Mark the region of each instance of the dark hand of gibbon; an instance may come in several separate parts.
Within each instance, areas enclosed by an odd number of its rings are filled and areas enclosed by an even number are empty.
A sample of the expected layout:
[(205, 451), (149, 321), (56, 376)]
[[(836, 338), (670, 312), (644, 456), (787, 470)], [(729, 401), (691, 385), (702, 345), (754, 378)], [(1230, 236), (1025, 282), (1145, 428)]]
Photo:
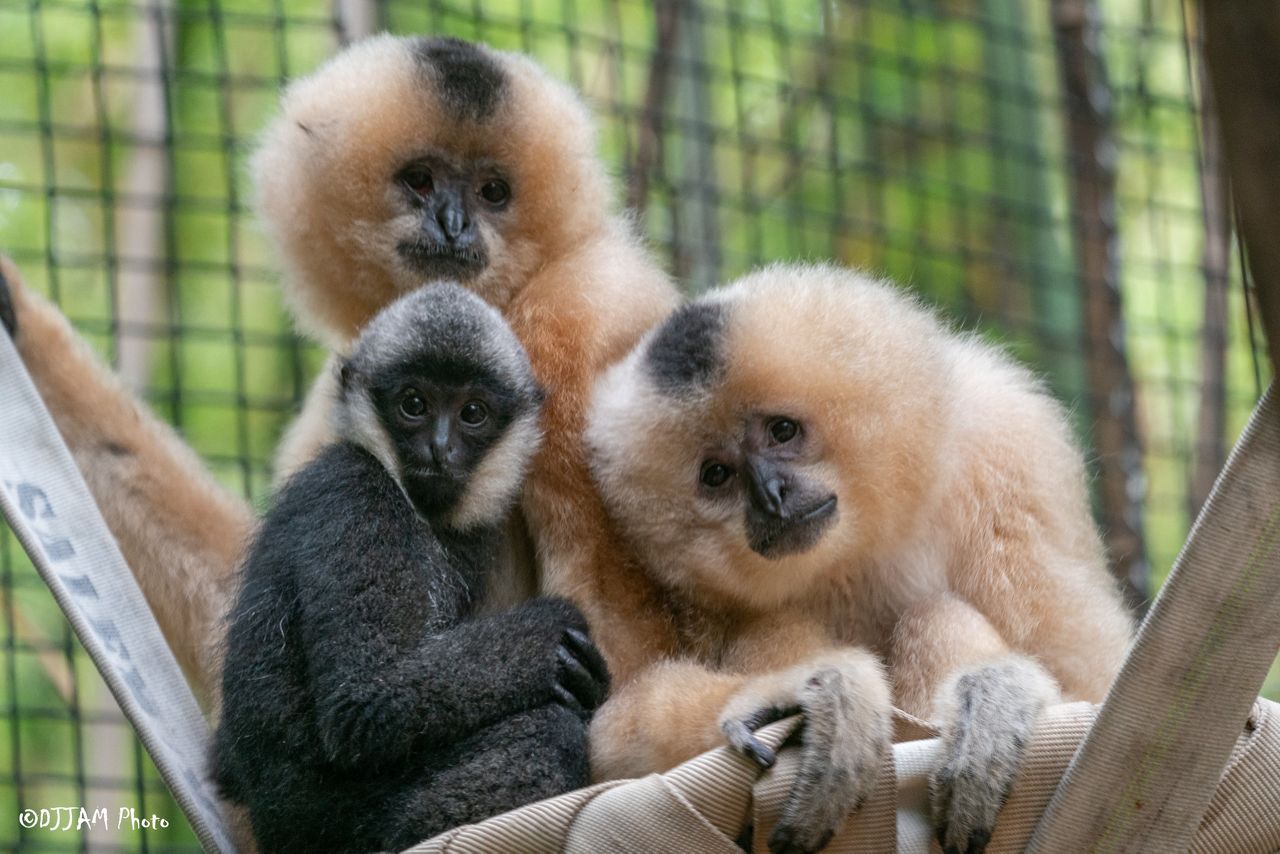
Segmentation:
[(1, 268), (0, 271), (0, 324), (11, 337), (16, 333), (16, 316), (9, 286)]
[(610, 681), (607, 667), (602, 656), (583, 629), (571, 628), (565, 631), (564, 639), (557, 651), (559, 667), (557, 684), (553, 690), (559, 702), (586, 718), (602, 703), (607, 694)]

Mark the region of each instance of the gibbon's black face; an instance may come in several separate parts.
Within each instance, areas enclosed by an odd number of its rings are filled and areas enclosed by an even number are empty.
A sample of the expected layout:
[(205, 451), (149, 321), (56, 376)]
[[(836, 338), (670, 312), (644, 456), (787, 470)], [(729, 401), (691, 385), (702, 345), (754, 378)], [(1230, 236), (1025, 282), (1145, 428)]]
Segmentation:
[(455, 510), (481, 460), (500, 439), (518, 413), (515, 395), (496, 381), (477, 374), (475, 368), (439, 364), (416, 366), (384, 380), (372, 389), (374, 403), (401, 467), (401, 485), (423, 518), (436, 518)]
[(783, 415), (752, 415), (747, 419), (745, 435), (738, 445), (709, 451), (699, 464), (697, 488), (700, 498), (715, 502), (732, 502), (745, 507), (745, 530), (750, 548), (759, 555), (772, 559), (804, 552), (816, 545), (836, 517), (837, 495), (803, 474), (799, 468), (805, 460), (808, 442), (804, 425), (799, 420)]
[(480, 274), (488, 265), (488, 251), (479, 225), (483, 220), (500, 232), (512, 195), (510, 180), (496, 164), (484, 161), (457, 163), (440, 156), (424, 155), (404, 164), (393, 177), (396, 192), (407, 210), (417, 217), (418, 225), (411, 239), (400, 240), (396, 250), (405, 262), (426, 278), (466, 281)]
[(498, 311), (456, 283), (435, 283), (401, 297), (376, 315), (362, 332), (351, 355), (340, 367), (338, 399), (332, 414), (339, 438), (359, 445), (379, 460), (425, 520), (458, 531), (502, 522), (511, 507), (540, 439), (538, 423), (544, 397), (524, 350)]

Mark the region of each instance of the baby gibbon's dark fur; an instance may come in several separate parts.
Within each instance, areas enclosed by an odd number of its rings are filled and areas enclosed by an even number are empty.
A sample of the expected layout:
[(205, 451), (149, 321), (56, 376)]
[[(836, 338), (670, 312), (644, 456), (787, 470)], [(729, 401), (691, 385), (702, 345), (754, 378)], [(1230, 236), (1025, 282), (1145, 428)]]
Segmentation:
[[(577, 609), (564, 600), (539, 598), (503, 614), (476, 615), (488, 572), (502, 545), (503, 523), (537, 439), (536, 418), (541, 396), (521, 349), (495, 310), (455, 286), (432, 286), (398, 301), (372, 322), (345, 366), (336, 422), (342, 438), (286, 482), (247, 554), (240, 595), (232, 613), (223, 683), (224, 713), (214, 744), (215, 776), (226, 797), (247, 806), (255, 835), (263, 852), (399, 850), (442, 831), (584, 785), (589, 781), (585, 722), (607, 688), (607, 674)], [(489, 424), (469, 432), (443, 406), (437, 409), (470, 446), (454, 456), (424, 450), (440, 433), (431, 421), (443, 387), (487, 404)], [(405, 394), (421, 394), (429, 416), (415, 420), (395, 418)], [(484, 467), (492, 455), (504, 458), (501, 473)]]

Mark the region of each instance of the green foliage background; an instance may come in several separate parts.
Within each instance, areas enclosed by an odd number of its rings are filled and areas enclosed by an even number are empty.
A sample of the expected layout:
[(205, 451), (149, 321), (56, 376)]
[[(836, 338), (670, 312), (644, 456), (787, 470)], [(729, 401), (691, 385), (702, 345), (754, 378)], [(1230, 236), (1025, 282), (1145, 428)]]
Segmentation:
[[(874, 0), (832, 3), (706, 0), (683, 23), (684, 52), (671, 59), (655, 158), (646, 167), (644, 230), (690, 292), (773, 259), (834, 259), (889, 275), (943, 307), (959, 324), (1000, 342), (1042, 371), (1060, 397), (1076, 409), (1082, 442), (1088, 447), (1078, 277), (1073, 252), (1061, 94), (1047, 6), (1008, 0)], [(303, 0), (176, 0), (161, 7), (124, 0), (0, 0), (0, 250), (14, 256), (34, 286), (54, 296), (102, 355), (114, 360), (124, 339), (146, 342), (145, 395), (208, 461), (222, 482), (262, 503), (269, 487), (271, 452), (320, 362), (320, 352), (295, 336), (281, 302), (273, 259), (250, 215), (246, 157), (286, 78), (309, 71), (334, 50), (339, 29), (327, 4)], [(1194, 56), (1178, 4), (1111, 0), (1103, 5), (1102, 50), (1110, 71), (1116, 159), (1125, 344), (1138, 391), (1137, 418), (1145, 444), (1145, 535), (1157, 583), (1168, 570), (1189, 526), (1187, 486), (1195, 451), (1204, 277)], [(94, 844), (161, 849), (195, 844), (148, 762), (103, 701), (105, 690), (11, 536), (0, 531), (5, 615), (0, 667), (0, 848), (79, 848), (80, 834), (19, 833), (15, 815), (25, 806), (134, 806), (172, 819), (170, 831), (107, 833)], [(474, 3), (389, 1), (380, 12), (392, 31), (449, 33), (531, 53), (585, 92), (601, 117), (600, 149), (625, 190), (639, 170), (657, 29), (653, 6), (630, 0), (478, 0)], [(140, 40), (151, 8), (168, 9), (166, 197), (135, 200), (122, 187), (141, 146), (132, 129)], [(151, 263), (119, 251), (122, 209), (158, 207), (164, 290), (155, 322), (119, 326), (115, 301), (121, 273)], [(1234, 258), (1227, 335), (1227, 439), (1238, 434), (1259, 391)], [(118, 744), (117, 759), (87, 758), (103, 743)], [(1280, 698), (1280, 675), (1274, 673), (1266, 692)]]

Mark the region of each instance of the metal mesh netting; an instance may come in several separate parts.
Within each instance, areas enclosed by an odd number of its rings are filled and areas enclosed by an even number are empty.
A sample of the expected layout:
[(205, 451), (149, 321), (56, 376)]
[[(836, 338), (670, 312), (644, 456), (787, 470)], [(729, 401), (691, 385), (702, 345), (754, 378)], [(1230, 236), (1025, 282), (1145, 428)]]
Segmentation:
[[(268, 490), (272, 450), (320, 364), (321, 352), (295, 335), (281, 304), (272, 257), (248, 209), (247, 155), (286, 78), (308, 71), (350, 37), (378, 29), (449, 34), (528, 52), (586, 93), (600, 117), (600, 149), (657, 250), (690, 293), (773, 259), (835, 259), (892, 276), (1037, 367), (1072, 410), (1095, 471), (1096, 508), (1119, 572), (1136, 603), (1157, 588), (1263, 382), (1249, 326), (1212, 107), (1206, 104), (1194, 8), (1140, 1), (1057, 0), (1040, 8), (1012, 0), (850, 0), (816, 5), (775, 0), (640, 3), (629, 0), (511, 0), (467, 3), (342, 0), (337, 8), (305, 0), (0, 0), (0, 246), (164, 417), (176, 425), (226, 484), (262, 503)], [(193, 848), (195, 840), (12, 535), (0, 528), (0, 847), (29, 850)], [(61, 806), (107, 809), (109, 820), (70, 830), (20, 828), (19, 811)], [(123, 809), (167, 820), (168, 828), (135, 828)]]

